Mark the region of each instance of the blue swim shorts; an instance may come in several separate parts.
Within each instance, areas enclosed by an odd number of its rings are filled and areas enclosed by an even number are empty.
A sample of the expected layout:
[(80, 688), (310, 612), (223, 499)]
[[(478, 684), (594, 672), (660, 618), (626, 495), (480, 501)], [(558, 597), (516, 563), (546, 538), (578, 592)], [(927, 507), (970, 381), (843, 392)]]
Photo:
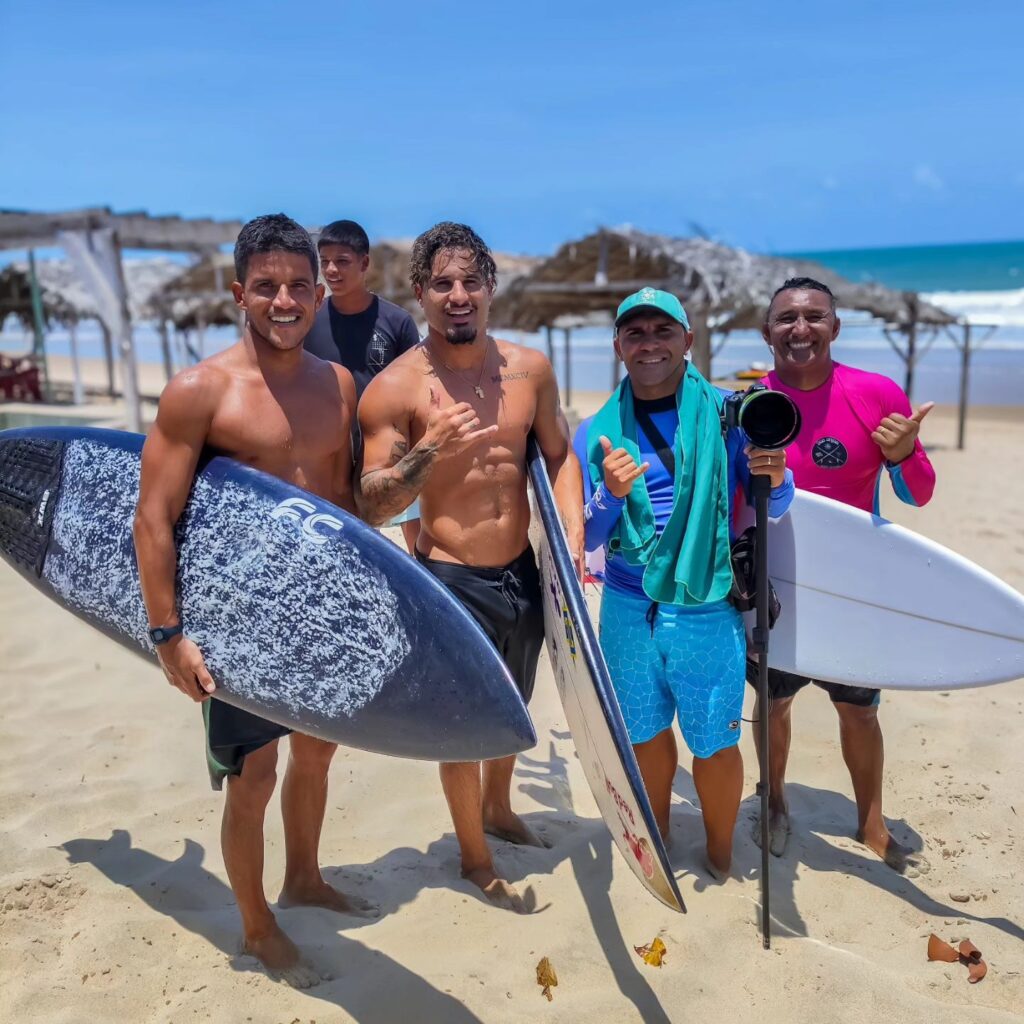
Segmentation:
[(740, 613), (725, 600), (702, 606), (688, 607), (659, 604), (653, 614), (651, 600), (604, 586), (600, 617), (600, 642), (632, 744), (645, 743), (670, 726), (677, 712), (683, 737), (695, 757), (706, 758), (739, 742), (744, 692), (746, 641)]
[(384, 525), (387, 527), (397, 526), (420, 518), (420, 510), (419, 499), (416, 499), (408, 508), (394, 517)]

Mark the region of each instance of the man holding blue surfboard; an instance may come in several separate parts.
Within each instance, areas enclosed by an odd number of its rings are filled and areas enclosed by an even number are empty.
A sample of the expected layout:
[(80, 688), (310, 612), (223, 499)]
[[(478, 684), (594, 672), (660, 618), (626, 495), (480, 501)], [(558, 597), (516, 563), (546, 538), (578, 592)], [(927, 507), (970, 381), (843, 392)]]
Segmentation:
[[(541, 448), (574, 556), (583, 559), (580, 468), (571, 448), (554, 372), (544, 354), (489, 336), (486, 326), (497, 274), (493, 257), (482, 239), (468, 226), (444, 221), (415, 239), (410, 262), (411, 281), (429, 327), (425, 342), (397, 359), (368, 385), (358, 408), (364, 444), (360, 505), (365, 520), (378, 525), (420, 497), (421, 527), (415, 549), (417, 560), (459, 599), (501, 653), (525, 701), (529, 701), (545, 633), (539, 570), (529, 540), (530, 508), (527, 493), (527, 439), (532, 430)], [(511, 809), (510, 792), (515, 756), (492, 761), (442, 764), (439, 771), (460, 847), (462, 872), (493, 904), (522, 913), (530, 907), (496, 870), (485, 834), (523, 845), (545, 845)]]
[[(888, 474), (896, 496), (905, 503), (921, 507), (931, 499), (935, 483), (935, 472), (918, 438), (921, 423), (934, 404), (929, 402), (914, 411), (902, 389), (889, 378), (834, 362), (830, 349), (841, 328), (832, 293), (826, 285), (807, 277), (783, 282), (769, 304), (762, 333), (774, 356), (774, 369), (765, 379), (768, 387), (785, 393), (801, 412), (803, 429), (788, 453), (797, 486), (878, 515), (881, 475)], [(771, 854), (783, 855), (791, 829), (785, 793), (785, 775), (791, 737), (791, 703), (797, 692), (813, 681), (828, 692), (839, 718), (842, 752), (851, 775), (858, 811), (858, 838), (897, 872), (913, 877), (928, 868), (926, 860), (899, 844), (890, 834), (882, 813), (883, 740), (877, 714), (880, 690), (819, 681), (769, 668), (769, 691), (772, 697), (769, 740), (770, 763), (769, 832)], [(748, 679), (756, 685), (756, 664), (748, 663)], [(753, 833), (760, 841), (760, 824)]]
[[(236, 242), (234, 296), (246, 319), (242, 337), (235, 345), (176, 375), (161, 396), (157, 418), (143, 448), (139, 502), (133, 527), (139, 571), (153, 644), (168, 681), (204, 708), (210, 778), (216, 789), (228, 782), (222, 830), (223, 859), (242, 919), (245, 951), (292, 985), (305, 989), (321, 978), (279, 926), (266, 901), (263, 885), (265, 811), (276, 784), (277, 743), (290, 730), (225, 702), (209, 700), (215, 687), (200, 649), (182, 630), (176, 587), (177, 553), (174, 528), (184, 509), (202, 451), (208, 447), (299, 486), (353, 512), (351, 426), (357, 400), (350, 371), (304, 352), (303, 343), (324, 296), (312, 241), (304, 229), (282, 213), (254, 219), (244, 226)], [(376, 914), (372, 907), (333, 888), (321, 876), (317, 850), (326, 805), (328, 768), (337, 745), (293, 732), (282, 795), (287, 867), (278, 906), (308, 905), (364, 916)]]
[(738, 746), (744, 689), (745, 634), (741, 615), (728, 600), (733, 581), (731, 562), (731, 503), (738, 486), (747, 488), (751, 474), (766, 474), (772, 483), (769, 511), (774, 518), (786, 512), (794, 490), (783, 452), (754, 449), (739, 428), (723, 429), (723, 393), (705, 380), (686, 358), (693, 341), (686, 312), (676, 296), (646, 287), (626, 298), (616, 310), (614, 346), (629, 374), (577, 438), (577, 452), (584, 463), (586, 546), (589, 551), (604, 545), (607, 553), (599, 639), (661, 835), (668, 841), (670, 802), (678, 755), (672, 724), (678, 714), (682, 734), (693, 754), (693, 772), (706, 831), (707, 869), (719, 881), (730, 871), (734, 828), (742, 791), (743, 769)]

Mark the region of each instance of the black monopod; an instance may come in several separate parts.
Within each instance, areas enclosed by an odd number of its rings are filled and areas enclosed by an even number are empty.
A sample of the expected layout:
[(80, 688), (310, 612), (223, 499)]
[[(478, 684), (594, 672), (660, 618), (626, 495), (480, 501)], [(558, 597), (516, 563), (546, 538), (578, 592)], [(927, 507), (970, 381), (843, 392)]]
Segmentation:
[[(768, 689), (769, 607), (768, 544), (767, 539), (768, 505), (771, 489), (770, 477), (763, 475), (750, 475), (750, 491), (755, 510), (755, 569), (756, 581), (755, 620), (750, 651), (758, 656), (758, 680), (759, 780), (757, 791), (760, 800), (762, 869), (761, 878), (762, 930), (764, 949), (770, 948), (769, 824), (769, 718), (770, 700)], [(782, 450), (795, 440), (800, 430), (801, 420), (799, 410), (787, 395), (756, 384), (744, 392), (737, 392), (726, 399), (724, 413), (727, 426), (740, 426), (755, 447), (769, 451)]]

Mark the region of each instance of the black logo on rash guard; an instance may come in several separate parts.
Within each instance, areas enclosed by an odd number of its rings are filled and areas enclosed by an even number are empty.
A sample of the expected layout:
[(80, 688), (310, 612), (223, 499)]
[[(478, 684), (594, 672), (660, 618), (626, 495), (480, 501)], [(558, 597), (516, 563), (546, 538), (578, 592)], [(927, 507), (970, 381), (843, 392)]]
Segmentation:
[(822, 437), (815, 442), (812, 451), (812, 457), (815, 464), (823, 468), (839, 468), (846, 464), (848, 457), (847, 448), (835, 437)]

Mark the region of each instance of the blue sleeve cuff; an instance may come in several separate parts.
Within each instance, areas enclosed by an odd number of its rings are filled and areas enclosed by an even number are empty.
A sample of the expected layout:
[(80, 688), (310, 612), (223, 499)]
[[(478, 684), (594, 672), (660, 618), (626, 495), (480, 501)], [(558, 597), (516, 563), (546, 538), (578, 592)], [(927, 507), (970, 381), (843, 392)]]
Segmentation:
[(894, 463), (886, 462), (886, 466), (894, 492), (901, 502), (917, 507), (918, 504), (906, 483), (902, 473), (903, 460), (899, 463)]
[(782, 484), (772, 490), (769, 497), (768, 510), (769, 517), (774, 519), (782, 516), (788, 509), (792, 502), (795, 491), (795, 485), (792, 471), (787, 468)]

